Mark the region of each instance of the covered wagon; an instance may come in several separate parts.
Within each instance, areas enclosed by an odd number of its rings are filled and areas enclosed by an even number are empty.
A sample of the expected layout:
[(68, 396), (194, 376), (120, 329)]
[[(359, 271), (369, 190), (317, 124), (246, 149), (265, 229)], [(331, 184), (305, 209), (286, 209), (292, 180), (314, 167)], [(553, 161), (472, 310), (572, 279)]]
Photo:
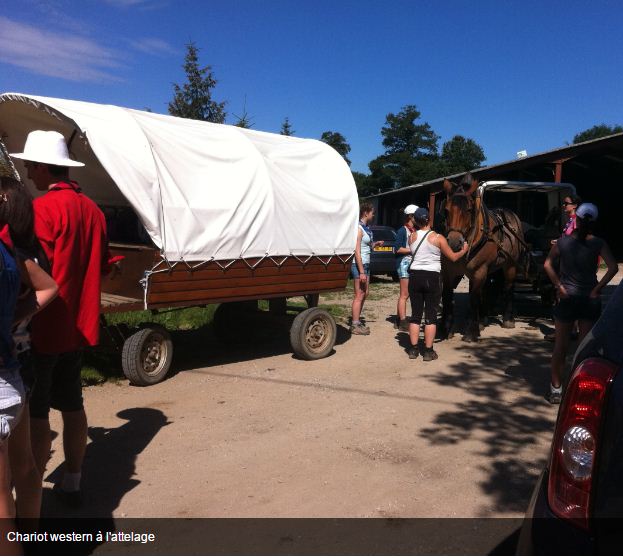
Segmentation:
[[(61, 131), (72, 155), (86, 166), (72, 170), (72, 177), (106, 214), (112, 254), (125, 257), (103, 284), (102, 305), (103, 313), (147, 309), (159, 309), (222, 303), (214, 317), (218, 327), (226, 328), (243, 304), (269, 298), (272, 309), (284, 309), (286, 297), (305, 296), (309, 308), (296, 316), (289, 333), (295, 354), (309, 360), (328, 356), (336, 340), (336, 325), (330, 314), (316, 307), (319, 293), (345, 288), (356, 242), (358, 209), (357, 193), (350, 169), (336, 151), (322, 142), (185, 119), (113, 106), (11, 93), (0, 95), (0, 131), (9, 151), (21, 151), (28, 133), (35, 129)], [(147, 324), (123, 339), (122, 358), (124, 372), (134, 383), (144, 385), (161, 381), (171, 364), (172, 346), (169, 334), (162, 327)], [(18, 171), (25, 177), (24, 168), (17, 162)]]

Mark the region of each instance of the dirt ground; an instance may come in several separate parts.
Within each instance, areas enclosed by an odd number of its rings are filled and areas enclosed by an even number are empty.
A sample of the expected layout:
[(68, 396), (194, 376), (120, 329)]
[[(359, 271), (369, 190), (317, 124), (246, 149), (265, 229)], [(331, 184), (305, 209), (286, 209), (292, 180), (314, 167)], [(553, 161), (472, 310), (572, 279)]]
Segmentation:
[[(557, 410), (543, 398), (549, 381), (549, 361), (552, 345), (542, 338), (552, 328), (546, 312), (529, 292), (518, 295), (516, 329), (505, 330), (495, 323), (484, 330), (479, 344), (462, 343), (460, 335), (436, 345), (439, 361), (409, 360), (406, 354), (407, 336), (394, 330), (389, 318), (395, 311), (398, 285), (379, 278), (364, 310), (371, 336), (350, 336), (345, 323), (340, 325), (334, 355), (319, 361), (298, 361), (290, 352), (287, 329), (268, 325), (249, 331), (240, 323), (240, 344), (222, 345), (206, 332), (192, 332), (176, 339), (175, 374), (161, 384), (145, 388), (131, 386), (125, 381), (84, 389), (90, 439), (84, 470), (85, 507), (77, 512), (61, 508), (50, 493), (51, 483), (58, 478), (62, 455), (60, 435), (54, 440), (52, 458), (45, 484), (44, 515), (93, 517), (320, 518), (522, 517), (533, 487), (546, 458)], [(467, 297), (464, 284), (456, 296), (460, 324), (466, 313)], [(350, 291), (329, 301), (350, 304)], [(52, 427), (60, 433), (60, 418), (54, 413)]]

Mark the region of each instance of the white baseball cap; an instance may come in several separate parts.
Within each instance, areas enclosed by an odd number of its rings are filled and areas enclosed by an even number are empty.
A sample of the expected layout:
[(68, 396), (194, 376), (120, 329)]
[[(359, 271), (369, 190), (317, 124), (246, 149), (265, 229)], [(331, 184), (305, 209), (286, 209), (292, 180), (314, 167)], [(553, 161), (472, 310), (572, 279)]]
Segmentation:
[(588, 220), (593, 221), (597, 220), (598, 216), (598, 208), (594, 204), (590, 203), (583, 203), (577, 208), (576, 212), (576, 216), (584, 220)]
[(11, 157), (29, 161), (66, 167), (81, 167), (85, 165), (81, 162), (70, 159), (64, 136), (56, 131), (50, 131), (36, 130), (29, 133), (22, 153), (10, 153)]
[(407, 215), (411, 215), (415, 213), (418, 208), (418, 206), (414, 204), (409, 204), (411, 205), (406, 206), (404, 210), (404, 214)]

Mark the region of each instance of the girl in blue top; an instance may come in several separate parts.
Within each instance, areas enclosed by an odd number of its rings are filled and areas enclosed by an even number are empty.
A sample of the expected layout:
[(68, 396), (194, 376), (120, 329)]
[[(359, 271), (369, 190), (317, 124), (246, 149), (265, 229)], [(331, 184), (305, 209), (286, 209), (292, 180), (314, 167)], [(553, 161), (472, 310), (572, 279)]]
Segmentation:
[(406, 304), (409, 297), (408, 287), (409, 283), (409, 267), (411, 263), (411, 254), (409, 246), (409, 238), (414, 229), (414, 213), (419, 207), (413, 204), (409, 204), (403, 211), (404, 217), (404, 225), (398, 229), (396, 236), (396, 272), (399, 278), (400, 284), (400, 292), (397, 304), (396, 319), (395, 328), (401, 331), (408, 331), (409, 323), (406, 317)]
[(353, 262), (351, 268), (351, 273), (354, 279), (355, 294), (352, 305), (352, 318), (351, 333), (357, 335), (369, 335), (370, 331), (369, 328), (361, 323), (360, 317), (364, 302), (368, 294), (369, 288), (369, 273), (370, 255), (371, 249), (375, 246), (382, 245), (383, 241), (374, 242), (372, 232), (368, 226), (372, 221), (374, 217), (374, 208), (370, 202), (363, 202), (360, 207), (360, 220), (358, 230), (355, 252)]

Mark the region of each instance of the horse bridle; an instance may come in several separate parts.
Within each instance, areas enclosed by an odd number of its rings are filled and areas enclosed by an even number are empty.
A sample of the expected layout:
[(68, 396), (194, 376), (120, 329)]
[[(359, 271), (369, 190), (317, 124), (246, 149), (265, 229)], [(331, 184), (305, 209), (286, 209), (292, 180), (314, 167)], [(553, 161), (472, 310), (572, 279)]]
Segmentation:
[(446, 237), (453, 232), (460, 233), (463, 239), (467, 239), (467, 235), (468, 231), (474, 228), (476, 218), (473, 205), (469, 204), (468, 196), (462, 189), (452, 194), (451, 198), (452, 197), (457, 196), (461, 196), (468, 200), (468, 211), (471, 213), (470, 222), (467, 229), (448, 228), (446, 232)]

